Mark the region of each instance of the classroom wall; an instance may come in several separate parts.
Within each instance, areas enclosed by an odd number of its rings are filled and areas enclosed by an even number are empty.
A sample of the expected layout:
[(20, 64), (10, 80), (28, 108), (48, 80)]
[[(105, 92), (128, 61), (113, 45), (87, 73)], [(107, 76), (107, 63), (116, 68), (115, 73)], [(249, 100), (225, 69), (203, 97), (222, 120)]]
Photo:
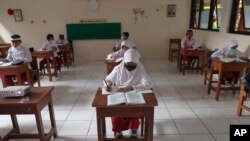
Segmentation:
[(195, 36), (199, 36), (200, 41), (203, 42), (205, 47), (210, 48), (223, 48), (227, 42), (233, 39), (237, 40), (239, 43), (239, 50), (247, 54), (248, 55), (250, 55), (250, 40), (249, 42), (250, 36), (244, 35), (234, 34), (228, 33), (229, 24), (231, 12), (232, 5), (232, 1), (224, 0), (222, 0), (222, 5), (223, 9), (222, 16), (222, 22), (221, 29), (219, 32), (215, 32), (202, 30), (194, 30), (194, 34)]
[[(14, 0), (0, 0), (0, 41), (9, 42), (9, 38), (11, 34), (16, 33), (21, 34), (24, 46), (39, 48), (45, 40), (47, 33), (52, 33), (56, 36), (60, 33), (66, 34), (66, 30), (65, 25), (68, 23), (80, 23), (80, 20), (92, 19), (105, 19), (109, 22), (122, 22), (122, 31), (127, 31), (131, 33), (130, 40), (135, 42), (144, 59), (166, 59), (168, 55), (168, 38), (179, 38), (183, 37), (188, 27), (189, 21), (189, 14), (190, 0), (99, 0), (100, 4), (99, 10), (95, 12), (89, 11), (87, 5), (89, 0), (24, 0), (20, 1)], [(109, 53), (117, 40), (80, 40), (78, 41), (74, 41), (74, 46), (76, 54), (76, 59), (81, 60), (103, 60), (107, 53)], [(22, 9), (24, 21), (22, 22), (14, 22), (14, 16), (7, 15), (7, 8), (18, 9)], [(176, 17), (166, 17), (166, 4), (176, 4), (177, 8)], [(142, 8), (145, 12), (144, 16), (137, 15), (138, 20), (135, 24), (135, 17), (132, 11), (133, 8)], [(35, 22), (32, 25), (31, 21)]]

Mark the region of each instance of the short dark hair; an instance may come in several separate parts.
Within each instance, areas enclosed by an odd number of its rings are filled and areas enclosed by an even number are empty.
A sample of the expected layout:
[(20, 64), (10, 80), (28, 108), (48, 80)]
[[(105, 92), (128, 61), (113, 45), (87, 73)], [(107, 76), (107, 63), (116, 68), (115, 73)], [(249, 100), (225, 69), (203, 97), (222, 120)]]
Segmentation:
[(54, 37), (53, 34), (48, 34), (47, 36), (47, 40), (48, 40), (53, 37)]
[(193, 31), (189, 29), (189, 30), (186, 31), (186, 36), (190, 31), (193, 35)]
[(121, 34), (127, 37), (129, 37), (129, 33), (128, 32), (124, 32)]

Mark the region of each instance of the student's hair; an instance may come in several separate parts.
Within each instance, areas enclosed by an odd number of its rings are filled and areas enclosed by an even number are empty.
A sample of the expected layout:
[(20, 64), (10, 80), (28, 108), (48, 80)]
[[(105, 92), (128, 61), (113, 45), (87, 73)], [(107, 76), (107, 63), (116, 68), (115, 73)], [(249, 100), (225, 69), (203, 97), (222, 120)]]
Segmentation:
[(48, 34), (47, 36), (47, 40), (48, 40), (53, 37), (54, 37), (53, 34)]
[(190, 31), (193, 35), (193, 31), (189, 29), (189, 30), (186, 31), (186, 36)]
[(127, 32), (123, 32), (122, 34), (127, 37), (129, 37), (129, 33)]

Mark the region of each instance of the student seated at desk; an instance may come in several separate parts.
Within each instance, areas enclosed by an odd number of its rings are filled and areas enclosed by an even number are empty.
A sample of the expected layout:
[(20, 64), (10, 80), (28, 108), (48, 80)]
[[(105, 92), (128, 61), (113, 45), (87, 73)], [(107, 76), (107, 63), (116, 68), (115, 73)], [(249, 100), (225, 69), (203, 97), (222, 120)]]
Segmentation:
[[(54, 40), (54, 36), (52, 34), (48, 34), (47, 36), (47, 40), (43, 45), (40, 50), (53, 50), (54, 52), (55, 65), (55, 69), (60, 72), (61, 72), (61, 69), (62, 61), (60, 57), (58, 57), (58, 53), (59, 51), (56, 41)], [(44, 59), (40, 61), (39, 64), (40, 71), (42, 71), (44, 67), (47, 62), (46, 59)]]
[(135, 44), (133, 42), (126, 40), (127, 41), (123, 41), (121, 44), (121, 49), (120, 50), (113, 53), (111, 53), (111, 59), (116, 60), (118, 58), (119, 58), (123, 57), (125, 52), (129, 49), (134, 48), (135, 50)]
[[(245, 57), (245, 55), (239, 51), (237, 50), (238, 44), (239, 43), (235, 40), (232, 40), (228, 42), (225, 47), (221, 49), (214, 52), (211, 56), (213, 58), (234, 58)], [(227, 81), (231, 84), (233, 81), (235, 85), (236, 84), (237, 84), (239, 77), (239, 72), (235, 72), (231, 71), (232, 72), (223, 72), (222, 77), (222, 82), (224, 85), (226, 80)]]
[[(200, 48), (200, 46), (197, 42), (193, 37), (193, 31), (191, 30), (187, 30), (186, 34), (186, 38), (185, 36), (181, 41), (181, 48), (185, 50), (194, 49)], [(192, 56), (190, 57), (183, 58), (187, 61), (187, 64), (188, 66), (192, 65), (193, 66), (195, 62), (198, 58), (199, 57)]]
[[(24, 61), (24, 63), (30, 63), (32, 61), (32, 57), (30, 52), (28, 48), (21, 46), (21, 42), (22, 43), (20, 35), (16, 35), (16, 34), (11, 36), (12, 47), (9, 48), (7, 56), (5, 60), (5, 61), (10, 62), (19, 61), (17, 60)], [(16, 77), (11, 75), (10, 75), (6, 75), (1, 77), (3, 84), (4, 87), (11, 86), (15, 85), (13, 81), (13, 77)], [(20, 75), (23, 84), (28, 81), (27, 80), (26, 73), (24, 73)]]
[(69, 42), (65, 39), (63, 34), (59, 34), (59, 39), (56, 40), (56, 43), (59, 44), (69, 44)]
[(114, 53), (115, 52), (121, 49), (121, 45), (122, 41), (124, 41), (128, 40), (129, 36), (129, 33), (127, 32), (123, 32), (121, 38), (115, 45), (113, 49)]
[[(117, 91), (126, 92), (134, 90), (151, 89), (151, 83), (147, 75), (143, 66), (139, 61), (140, 55), (138, 51), (134, 49), (129, 49), (125, 52), (123, 61), (117, 66), (116, 66), (110, 74), (105, 79), (107, 83), (106, 90), (109, 91), (112, 89), (112, 85), (117, 86), (123, 86)], [(131, 138), (136, 138), (137, 136), (137, 130), (139, 126), (139, 118), (137, 117), (111, 117), (112, 123), (113, 126), (112, 131), (116, 132), (116, 138), (123, 138), (122, 131), (126, 130), (131, 129), (132, 135), (131, 133)]]

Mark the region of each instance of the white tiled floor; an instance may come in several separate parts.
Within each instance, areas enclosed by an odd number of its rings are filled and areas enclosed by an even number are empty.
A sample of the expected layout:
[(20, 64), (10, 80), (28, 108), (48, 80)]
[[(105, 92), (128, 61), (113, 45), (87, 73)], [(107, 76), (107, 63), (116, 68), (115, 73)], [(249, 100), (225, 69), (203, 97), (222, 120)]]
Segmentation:
[[(159, 105), (155, 110), (154, 135), (154, 141), (229, 141), (229, 124), (250, 124), (250, 113), (243, 111), (243, 117), (236, 117), (236, 110), (238, 94), (234, 95), (230, 92), (222, 92), (219, 101), (213, 100), (214, 92), (209, 95), (206, 94), (207, 86), (203, 85), (203, 76), (199, 74), (187, 72), (185, 76), (178, 72), (176, 66), (176, 62), (171, 63), (165, 60), (145, 60), (143, 63), (149, 76), (152, 80)], [(91, 107), (92, 101), (94, 97), (97, 87), (101, 85), (101, 80), (105, 77), (106, 71), (106, 67), (103, 61), (85, 61), (81, 62), (77, 62), (68, 69), (64, 67), (60, 79), (54, 79), (51, 83), (46, 76), (41, 81), (42, 86), (55, 86), (53, 93), (54, 107), (59, 137), (54, 141), (97, 141), (97, 133), (95, 109)], [(26, 115), (20, 115), (18, 118), (22, 131), (27, 132), (36, 132), (35, 120), (34, 116)], [(3, 135), (11, 128), (10, 117), (1, 115), (0, 118), (0, 134)], [(47, 131), (50, 127), (48, 112), (46, 107), (42, 112), (44, 122), (44, 126)], [(110, 119), (107, 119), (107, 132), (108, 136), (112, 136), (111, 125)]]

